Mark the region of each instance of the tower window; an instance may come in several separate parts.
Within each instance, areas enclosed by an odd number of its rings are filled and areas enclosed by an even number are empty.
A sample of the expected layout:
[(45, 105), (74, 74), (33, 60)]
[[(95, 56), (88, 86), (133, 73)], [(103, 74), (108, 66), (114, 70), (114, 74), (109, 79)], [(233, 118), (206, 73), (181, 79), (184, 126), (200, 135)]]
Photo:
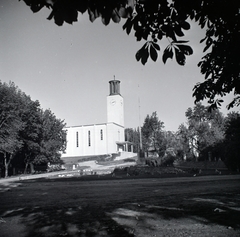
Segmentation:
[(78, 132), (76, 132), (76, 147), (79, 147), (79, 141)]
[(91, 146), (91, 134), (89, 130), (88, 133), (88, 146)]
[(100, 133), (100, 139), (103, 140), (103, 130), (101, 128)]

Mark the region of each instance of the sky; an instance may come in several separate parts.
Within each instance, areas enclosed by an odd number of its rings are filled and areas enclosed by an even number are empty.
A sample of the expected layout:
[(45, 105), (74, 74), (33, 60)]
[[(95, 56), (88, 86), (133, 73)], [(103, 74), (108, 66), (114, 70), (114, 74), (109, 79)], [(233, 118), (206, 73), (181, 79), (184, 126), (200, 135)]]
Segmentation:
[[(175, 60), (168, 60), (166, 65), (162, 63), (161, 54), (156, 62), (149, 60), (145, 66), (135, 60), (135, 55), (144, 43), (144, 41), (137, 42), (133, 35), (128, 35), (122, 29), (123, 19), (119, 25), (112, 22), (108, 26), (104, 26), (99, 18), (91, 24), (87, 14), (77, 16), (79, 21), (71, 25), (66, 23), (60, 27), (53, 22), (46, 19), (50, 13), (50, 9), (44, 9), (34, 14), (24, 2), (16, 0), (0, 0), (0, 81), (5, 82), (11, 81), (34, 100), (39, 100), (42, 109), (49, 109), (60, 119), (64, 120), (68, 126), (72, 126), (103, 123), (107, 122), (107, 107), (106, 98), (109, 94), (109, 81), (115, 78), (121, 81), (121, 94), (124, 99), (125, 128), (135, 128), (143, 124), (144, 118), (156, 111), (159, 119), (164, 122), (165, 130), (176, 131), (180, 124), (186, 122), (185, 113), (188, 107), (194, 107), (193, 88), (195, 84), (204, 80), (204, 76), (200, 72), (197, 64), (203, 55), (202, 53), (203, 45), (198, 44), (204, 33), (197, 26), (193, 24), (190, 32), (186, 32), (185, 40), (189, 40), (195, 54), (187, 58), (186, 66), (179, 66)], [(227, 114), (226, 103), (222, 107), (221, 112)], [(160, 46), (162, 51), (166, 45), (164, 41)], [(230, 101), (231, 97), (229, 95), (226, 101)]]

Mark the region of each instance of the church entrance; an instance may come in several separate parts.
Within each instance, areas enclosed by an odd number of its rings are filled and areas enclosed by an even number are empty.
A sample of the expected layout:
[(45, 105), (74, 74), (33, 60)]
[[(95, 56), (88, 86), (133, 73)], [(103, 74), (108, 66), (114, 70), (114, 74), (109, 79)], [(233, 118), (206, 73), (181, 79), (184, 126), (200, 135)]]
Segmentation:
[(133, 152), (133, 143), (125, 141), (126, 142), (117, 142), (117, 151), (120, 152), (126, 151), (127, 152)]

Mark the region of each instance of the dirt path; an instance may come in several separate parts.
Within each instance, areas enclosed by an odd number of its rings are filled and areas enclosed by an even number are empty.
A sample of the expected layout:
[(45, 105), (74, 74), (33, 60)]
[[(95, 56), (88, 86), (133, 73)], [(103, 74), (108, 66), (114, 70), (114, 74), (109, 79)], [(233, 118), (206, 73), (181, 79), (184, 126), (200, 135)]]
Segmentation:
[(20, 182), (14, 182), (9, 186), (4, 186), (0, 195), (0, 229), (2, 237), (63, 236), (136, 236), (143, 237), (152, 236), (240, 236), (240, 176), (206, 176), (204, 177), (195, 177), (156, 179), (120, 179), (83, 181), (77, 178), (59, 179), (28, 180)]

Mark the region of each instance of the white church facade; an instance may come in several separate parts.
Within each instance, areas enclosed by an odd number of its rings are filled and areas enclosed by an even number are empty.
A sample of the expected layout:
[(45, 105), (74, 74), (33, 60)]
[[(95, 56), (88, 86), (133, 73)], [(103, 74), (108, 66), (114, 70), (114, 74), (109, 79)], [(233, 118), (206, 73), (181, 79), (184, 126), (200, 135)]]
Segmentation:
[(67, 147), (65, 152), (61, 157), (72, 157), (91, 156), (118, 153), (131, 150), (133, 146), (126, 142), (125, 143), (124, 124), (124, 102), (123, 98), (120, 93), (120, 80), (113, 80), (109, 81), (110, 89), (110, 93), (107, 97), (107, 122), (105, 123), (89, 125), (73, 126), (66, 128), (67, 132)]

